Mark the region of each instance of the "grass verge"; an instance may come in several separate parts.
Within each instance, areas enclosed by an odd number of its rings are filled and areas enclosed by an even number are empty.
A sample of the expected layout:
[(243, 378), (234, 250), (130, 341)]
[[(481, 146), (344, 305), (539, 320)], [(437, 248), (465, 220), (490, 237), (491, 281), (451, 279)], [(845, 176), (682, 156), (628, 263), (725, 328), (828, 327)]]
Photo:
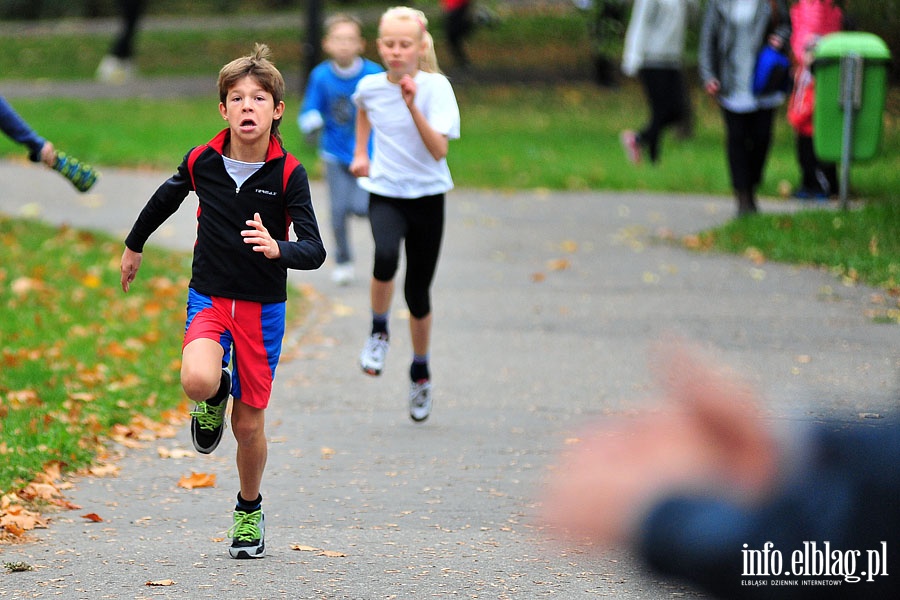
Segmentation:
[(55, 228), (34, 221), (0, 218), (0, 240), (5, 256), (0, 271), (0, 342), (3, 366), (0, 381), (0, 455), (0, 490), (15, 490), (54, 460), (73, 469), (88, 465), (112, 425), (128, 423), (137, 412), (152, 418), (183, 401), (178, 379), (184, 296), (190, 265), (189, 255), (158, 251), (142, 270), (143, 283), (125, 297), (119, 287), (118, 258), (121, 254), (121, 241), (71, 228)]
[(900, 323), (900, 202), (869, 202), (854, 211), (812, 210), (780, 214), (761, 214), (750, 218), (735, 220), (713, 230), (702, 232), (696, 239), (696, 247), (746, 255), (754, 259), (824, 267), (846, 283), (866, 283), (883, 288), (893, 300), (885, 303), (884, 310), (872, 316), (879, 321)]

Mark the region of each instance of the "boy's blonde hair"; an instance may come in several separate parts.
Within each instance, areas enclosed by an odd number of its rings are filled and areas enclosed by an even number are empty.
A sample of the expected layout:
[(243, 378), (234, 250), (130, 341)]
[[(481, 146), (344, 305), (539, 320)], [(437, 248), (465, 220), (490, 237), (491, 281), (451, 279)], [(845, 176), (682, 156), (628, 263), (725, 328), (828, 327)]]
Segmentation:
[(418, 24), (418, 28), (422, 38), (425, 43), (425, 50), (419, 61), (419, 69), (426, 72), (437, 73), (441, 73), (435, 53), (433, 36), (427, 31), (428, 20), (424, 13), (420, 10), (404, 6), (397, 6), (388, 9), (383, 13), (379, 22), (379, 37), (381, 34), (381, 26), (383, 22), (389, 19), (404, 21), (413, 21)]
[[(283, 101), (285, 93), (285, 83), (282, 75), (270, 59), (271, 51), (267, 44), (256, 43), (252, 54), (234, 60), (222, 67), (219, 73), (217, 82), (220, 102), (225, 102), (229, 90), (240, 80), (248, 76), (253, 77), (264, 90), (272, 95), (274, 102), (276, 106)], [(278, 128), (281, 118), (273, 120), (271, 134), (282, 144), (282, 139)]]

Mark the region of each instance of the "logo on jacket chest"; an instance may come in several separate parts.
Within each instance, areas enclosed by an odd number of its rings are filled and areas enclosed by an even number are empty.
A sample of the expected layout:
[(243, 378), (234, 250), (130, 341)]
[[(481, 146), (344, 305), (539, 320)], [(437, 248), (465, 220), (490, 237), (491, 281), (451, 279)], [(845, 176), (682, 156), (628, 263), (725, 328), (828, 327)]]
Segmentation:
[(256, 188), (254, 191), (256, 193), (268, 196), (273, 196), (273, 197), (278, 195), (278, 193), (274, 191)]

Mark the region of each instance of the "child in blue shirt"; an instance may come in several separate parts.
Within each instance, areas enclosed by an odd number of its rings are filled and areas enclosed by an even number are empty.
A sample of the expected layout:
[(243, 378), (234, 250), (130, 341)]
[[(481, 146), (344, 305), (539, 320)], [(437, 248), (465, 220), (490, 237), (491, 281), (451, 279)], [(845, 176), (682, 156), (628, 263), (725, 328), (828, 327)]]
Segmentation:
[(361, 22), (354, 17), (346, 14), (336, 14), (326, 19), (323, 49), (330, 58), (312, 69), (298, 119), (298, 126), (309, 139), (319, 133), (319, 153), (325, 167), (331, 206), (331, 222), (335, 240), (336, 265), (331, 280), (340, 285), (350, 284), (354, 277), (348, 227), (348, 220), (351, 215), (366, 216), (368, 211), (368, 194), (357, 185), (356, 179), (348, 170), (354, 151), (356, 109), (351, 99), (358, 82), (363, 76), (383, 71), (381, 66), (360, 56), (365, 47)]

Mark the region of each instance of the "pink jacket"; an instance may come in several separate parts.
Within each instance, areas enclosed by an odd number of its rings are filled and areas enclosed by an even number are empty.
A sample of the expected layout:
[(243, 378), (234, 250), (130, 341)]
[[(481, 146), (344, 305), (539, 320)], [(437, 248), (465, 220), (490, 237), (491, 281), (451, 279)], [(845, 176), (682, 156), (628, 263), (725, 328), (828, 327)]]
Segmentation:
[(843, 13), (841, 9), (833, 4), (833, 0), (798, 0), (790, 9), (790, 15), (792, 27), (792, 33), (790, 41), (791, 49), (796, 60), (802, 64), (805, 50), (810, 36), (820, 36), (842, 30)]

